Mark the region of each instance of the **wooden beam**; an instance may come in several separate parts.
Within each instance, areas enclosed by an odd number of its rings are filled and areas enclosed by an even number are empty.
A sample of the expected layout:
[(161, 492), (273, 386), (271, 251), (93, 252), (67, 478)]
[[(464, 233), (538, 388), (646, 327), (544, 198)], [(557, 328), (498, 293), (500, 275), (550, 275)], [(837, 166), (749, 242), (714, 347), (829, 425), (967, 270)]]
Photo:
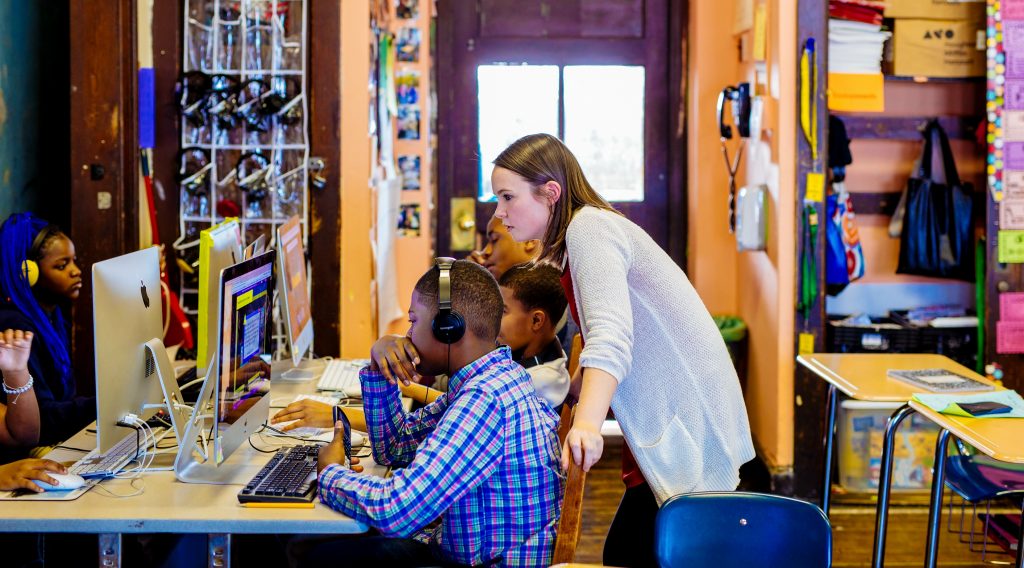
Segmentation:
[(311, 265), (312, 301), (316, 316), (313, 320), (316, 354), (321, 355), (339, 356), (341, 343), (339, 278), (341, 273), (340, 189), (341, 183), (341, 100), (344, 95), (341, 91), (341, 5), (337, 2), (308, 2), (309, 36), (316, 40), (307, 42), (309, 49), (308, 67), (310, 156), (323, 158), (327, 165), (324, 175), (326, 180), (323, 190), (310, 186), (309, 251)]
[[(71, 57), (70, 61), (71, 95), (70, 130), (73, 134), (71, 145), (71, 203), (70, 230), (83, 272), (89, 275), (92, 263), (135, 250), (138, 244), (138, 180), (136, 88), (135, 0), (114, 0), (99, 2), (71, 0), (69, 6)], [(73, 360), (79, 392), (88, 395), (94, 388), (92, 295), (91, 278), (85, 278), (82, 293), (74, 311), (73, 322), (74, 353)]]

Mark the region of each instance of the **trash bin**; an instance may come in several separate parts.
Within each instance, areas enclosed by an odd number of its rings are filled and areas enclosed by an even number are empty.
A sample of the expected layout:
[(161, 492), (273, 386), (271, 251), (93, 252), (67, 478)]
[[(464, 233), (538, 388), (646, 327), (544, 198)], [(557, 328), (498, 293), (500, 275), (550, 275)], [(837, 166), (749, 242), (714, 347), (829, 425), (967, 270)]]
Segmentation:
[(745, 394), (747, 377), (747, 355), (748, 341), (747, 326), (743, 320), (736, 316), (718, 315), (713, 317), (725, 342), (738, 376), (741, 388)]

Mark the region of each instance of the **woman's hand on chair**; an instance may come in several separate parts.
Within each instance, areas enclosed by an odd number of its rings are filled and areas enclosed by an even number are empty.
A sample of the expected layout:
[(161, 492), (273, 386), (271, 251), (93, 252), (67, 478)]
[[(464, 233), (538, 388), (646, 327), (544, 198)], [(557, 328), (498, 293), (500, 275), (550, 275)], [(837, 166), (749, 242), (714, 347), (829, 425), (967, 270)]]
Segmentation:
[(562, 449), (562, 470), (568, 470), (570, 456), (576, 464), (580, 465), (584, 471), (588, 471), (600, 458), (603, 452), (603, 439), (600, 429), (600, 424), (595, 425), (584, 421), (580, 421), (577, 417), (568, 433)]

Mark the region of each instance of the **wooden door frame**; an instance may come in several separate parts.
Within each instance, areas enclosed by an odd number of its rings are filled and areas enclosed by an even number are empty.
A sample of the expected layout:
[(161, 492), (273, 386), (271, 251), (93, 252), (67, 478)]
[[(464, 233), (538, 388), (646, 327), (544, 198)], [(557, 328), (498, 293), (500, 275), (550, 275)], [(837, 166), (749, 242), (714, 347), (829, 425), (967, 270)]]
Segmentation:
[[(668, 216), (668, 254), (685, 270), (688, 227), (686, 156), (687, 119), (684, 110), (686, 90), (685, 80), (688, 63), (686, 55), (689, 0), (667, 0), (667, 29), (668, 95), (666, 103), (667, 128), (666, 201), (668, 209), (679, 213)], [(457, 133), (451, 132), (452, 117), (463, 110), (460, 106), (457, 86), (473, 79), (457, 76), (454, 65), (458, 40), (455, 36), (454, 18), (474, 17), (473, 11), (455, 9), (455, 2), (442, 0), (438, 5), (437, 38), (437, 85), (456, 85), (450, 89), (438, 89), (438, 201), (443, 188), (452, 188), (457, 181), (456, 158), (460, 155), (469, 155), (457, 146), (470, 141), (457, 140)], [(445, 204), (438, 202), (436, 251), (446, 251), (450, 245), (450, 208)], [(485, 206), (488, 212), (493, 209), (493, 205)], [(478, 230), (484, 227), (478, 221)]]
[(101, 2), (70, 0), (69, 5), (70, 33), (70, 122), (68, 126), (72, 133), (70, 147), (71, 183), (69, 229), (84, 274), (82, 294), (73, 311), (73, 363), (80, 393), (87, 395), (94, 390), (94, 364), (91, 265), (95, 262), (134, 250), (138, 247), (138, 174), (136, 88), (136, 0), (112, 0)]

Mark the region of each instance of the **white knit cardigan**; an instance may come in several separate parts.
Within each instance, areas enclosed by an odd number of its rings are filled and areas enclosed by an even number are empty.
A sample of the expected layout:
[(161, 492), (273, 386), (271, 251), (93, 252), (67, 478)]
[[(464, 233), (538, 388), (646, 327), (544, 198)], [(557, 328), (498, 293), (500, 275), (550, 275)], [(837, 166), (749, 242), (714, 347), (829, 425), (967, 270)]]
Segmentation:
[(687, 276), (644, 230), (619, 214), (586, 206), (575, 213), (566, 233), (567, 254), (584, 343), (579, 365), (604, 370), (620, 381), (610, 404), (629, 447), (660, 505), (671, 496), (688, 492), (736, 489), (739, 466), (755, 457), (747, 414), (737, 375), (720, 332)]

